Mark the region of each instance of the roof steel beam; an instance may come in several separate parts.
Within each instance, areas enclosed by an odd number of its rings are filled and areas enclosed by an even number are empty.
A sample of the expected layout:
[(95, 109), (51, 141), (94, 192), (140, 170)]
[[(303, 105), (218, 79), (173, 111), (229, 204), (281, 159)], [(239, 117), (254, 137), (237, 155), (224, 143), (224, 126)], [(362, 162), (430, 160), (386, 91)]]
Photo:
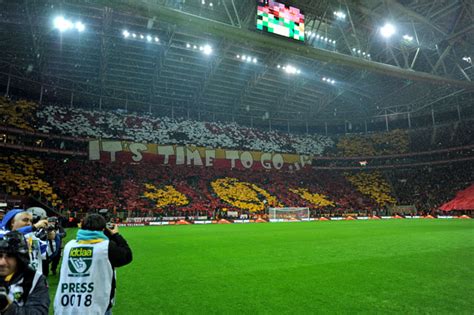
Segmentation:
[(445, 84), (467, 89), (474, 89), (474, 82), (462, 81), (423, 72), (409, 70), (390, 65), (375, 62), (338, 53), (306, 46), (300, 44), (278, 39), (274, 37), (262, 35), (261, 33), (233, 27), (227, 24), (206, 19), (169, 9), (161, 5), (152, 4), (127, 0), (103, 0), (102, 3), (115, 8), (118, 10), (133, 11), (146, 16), (157, 16), (159, 20), (191, 28), (196, 31), (213, 34), (224, 38), (242, 43), (251, 43), (252, 45), (275, 49), (286, 53), (298, 55), (322, 61), (345, 66), (372, 71), (378, 73), (403, 79), (428, 82), (434, 84), (447, 85)]

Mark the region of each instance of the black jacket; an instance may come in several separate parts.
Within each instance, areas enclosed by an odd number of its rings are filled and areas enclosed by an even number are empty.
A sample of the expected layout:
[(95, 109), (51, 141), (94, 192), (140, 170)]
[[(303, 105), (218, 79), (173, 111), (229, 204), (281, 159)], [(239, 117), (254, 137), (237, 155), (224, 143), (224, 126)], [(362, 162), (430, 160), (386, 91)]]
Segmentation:
[[(108, 257), (111, 264), (114, 269), (128, 264), (133, 261), (132, 252), (126, 241), (119, 233), (112, 235), (106, 232), (106, 236), (109, 238)], [(112, 307), (115, 295), (116, 282), (115, 272), (112, 281), (112, 287), (110, 299), (110, 303), (108, 309)]]
[[(33, 282), (36, 272), (29, 268), (27, 270), (14, 276), (10, 282), (5, 284), (8, 288), (23, 281), (23, 287), (24, 301), (22, 306), (14, 302), (10, 304), (6, 310), (1, 313), (7, 315), (47, 315), (49, 310), (50, 301), (48, 289), (48, 285), (46, 279), (42, 274), (35, 284)], [(29, 292), (32, 287), (33, 289), (30, 294)]]

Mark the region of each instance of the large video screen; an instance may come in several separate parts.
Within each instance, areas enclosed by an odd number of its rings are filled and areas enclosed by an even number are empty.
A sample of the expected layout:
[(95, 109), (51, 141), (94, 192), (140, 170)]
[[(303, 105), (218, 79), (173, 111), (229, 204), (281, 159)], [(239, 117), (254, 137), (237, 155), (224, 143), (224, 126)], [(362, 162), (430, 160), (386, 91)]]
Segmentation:
[(305, 41), (304, 22), (304, 14), (297, 8), (270, 0), (258, 0), (257, 17), (257, 29), (287, 37), (301, 41)]

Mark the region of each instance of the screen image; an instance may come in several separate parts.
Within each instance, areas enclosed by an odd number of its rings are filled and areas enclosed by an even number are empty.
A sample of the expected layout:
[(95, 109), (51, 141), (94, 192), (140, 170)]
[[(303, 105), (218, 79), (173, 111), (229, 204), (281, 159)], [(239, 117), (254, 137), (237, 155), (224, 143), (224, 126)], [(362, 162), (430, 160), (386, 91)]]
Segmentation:
[(257, 13), (257, 29), (265, 31), (298, 40), (304, 41), (305, 37), (304, 28), (304, 16), (301, 11), (297, 8), (273, 1), (269, 0), (260, 0), (258, 4)]

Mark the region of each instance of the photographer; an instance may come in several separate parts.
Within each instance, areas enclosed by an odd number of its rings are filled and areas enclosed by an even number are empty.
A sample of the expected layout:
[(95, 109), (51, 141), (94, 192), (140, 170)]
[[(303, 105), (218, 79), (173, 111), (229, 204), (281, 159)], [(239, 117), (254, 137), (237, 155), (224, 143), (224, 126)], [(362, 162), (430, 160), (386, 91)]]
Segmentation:
[(57, 267), (61, 258), (62, 246), (62, 239), (67, 235), (64, 229), (61, 225), (59, 219), (56, 217), (49, 217), (48, 220), (49, 227), (48, 228), (48, 244), (46, 265), (43, 261), (43, 274), (47, 276), (49, 273), (49, 264), (51, 264), (51, 270), (53, 275), (56, 275), (57, 271)]
[(35, 270), (42, 272), (42, 260), (46, 258), (47, 243), (39, 238), (38, 235), (46, 235), (44, 232), (48, 225), (47, 219), (38, 217), (35, 220), (32, 213), (21, 209), (15, 209), (8, 212), (3, 219), (1, 225), (2, 230), (0, 232), (0, 236), (11, 231), (20, 231), (24, 236), (30, 249), (30, 266)]
[(54, 314), (111, 314), (111, 309), (114, 301), (116, 282), (114, 269), (129, 264), (132, 260), (132, 252), (126, 241), (118, 232), (118, 226), (113, 226), (106, 227), (106, 219), (99, 214), (90, 214), (85, 217), (82, 224), (82, 228), (78, 231), (76, 240), (69, 241), (65, 247), (60, 273), (60, 278), (54, 302)]
[(15, 231), (4, 234), (0, 240), (0, 313), (8, 315), (13, 314), (32, 314), (30, 315), (48, 314), (49, 306), (50, 302), (46, 278), (29, 267), (29, 248), (23, 235), (19, 231)]

